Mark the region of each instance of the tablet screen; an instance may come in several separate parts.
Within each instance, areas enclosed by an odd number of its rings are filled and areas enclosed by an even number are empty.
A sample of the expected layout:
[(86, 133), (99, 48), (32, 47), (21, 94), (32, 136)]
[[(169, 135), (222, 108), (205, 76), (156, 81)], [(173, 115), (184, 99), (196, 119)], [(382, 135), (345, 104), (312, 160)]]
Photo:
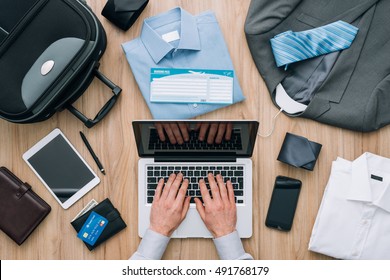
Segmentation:
[(61, 134), (59, 134), (30, 157), (27, 160), (31, 166), (62, 203), (66, 201), (95, 178), (95, 176), (67, 142)]

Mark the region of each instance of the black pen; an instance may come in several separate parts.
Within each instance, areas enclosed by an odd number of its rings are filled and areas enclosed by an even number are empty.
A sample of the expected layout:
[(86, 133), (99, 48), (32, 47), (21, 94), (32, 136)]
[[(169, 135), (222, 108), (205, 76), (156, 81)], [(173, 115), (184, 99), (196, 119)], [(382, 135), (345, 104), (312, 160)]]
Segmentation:
[(89, 143), (87, 139), (84, 134), (80, 131), (80, 135), (87, 148), (89, 151), (101, 172), (105, 175), (105, 170), (101, 163), (99, 159), (96, 155)]

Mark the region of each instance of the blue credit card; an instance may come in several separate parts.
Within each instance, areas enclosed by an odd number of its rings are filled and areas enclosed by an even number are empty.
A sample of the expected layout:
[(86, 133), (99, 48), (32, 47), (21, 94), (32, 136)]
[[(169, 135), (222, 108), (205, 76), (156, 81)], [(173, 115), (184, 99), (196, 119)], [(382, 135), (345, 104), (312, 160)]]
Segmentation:
[(82, 227), (77, 236), (79, 238), (88, 244), (92, 246), (95, 244), (101, 234), (108, 223), (108, 220), (102, 216), (93, 211), (92, 211), (89, 216), (88, 218)]

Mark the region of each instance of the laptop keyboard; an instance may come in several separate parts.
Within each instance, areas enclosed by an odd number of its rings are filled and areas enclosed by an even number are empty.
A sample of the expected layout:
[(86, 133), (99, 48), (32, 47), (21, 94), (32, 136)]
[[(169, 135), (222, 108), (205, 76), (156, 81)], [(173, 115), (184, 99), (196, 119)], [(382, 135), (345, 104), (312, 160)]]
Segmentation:
[(230, 166), (196, 165), (165, 166), (150, 165), (147, 168), (147, 203), (152, 203), (159, 179), (164, 178), (166, 183), (167, 182), (169, 175), (173, 173), (177, 174), (181, 172), (185, 178), (189, 179), (189, 184), (187, 192), (187, 196), (191, 196), (191, 203), (194, 203), (194, 198), (197, 197), (202, 200), (199, 184), (199, 179), (204, 179), (211, 196), (212, 196), (208, 180), (208, 173), (213, 173), (214, 175), (221, 174), (224, 179), (225, 183), (229, 180), (232, 182), (235, 198), (237, 204), (244, 204), (244, 170), (243, 166)]
[[(150, 133), (149, 144), (148, 148), (151, 150), (233, 150), (242, 150), (242, 144), (241, 133), (240, 129), (233, 129), (230, 141), (223, 140), (220, 144), (207, 144), (207, 142), (198, 140), (199, 135), (198, 131), (189, 131), (190, 140), (182, 144), (172, 144), (167, 141), (164, 142), (160, 140), (156, 129), (151, 129)], [(167, 134), (165, 139), (168, 139)], [(207, 134), (206, 137), (207, 140)]]

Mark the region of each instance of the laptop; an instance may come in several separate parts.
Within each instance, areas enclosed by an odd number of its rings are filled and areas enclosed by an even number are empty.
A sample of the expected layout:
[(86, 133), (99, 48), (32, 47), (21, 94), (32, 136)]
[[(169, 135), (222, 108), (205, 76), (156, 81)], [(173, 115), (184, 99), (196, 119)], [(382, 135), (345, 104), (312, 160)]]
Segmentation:
[[(254, 149), (259, 123), (255, 121), (206, 121), (202, 120), (164, 121), (158, 121), (133, 121), (133, 128), (138, 152), (140, 159), (138, 165), (138, 206), (139, 210), (138, 223), (138, 234), (142, 238), (149, 226), (151, 208), (157, 183), (160, 178), (168, 178), (171, 173), (183, 173), (184, 177), (189, 179), (189, 186), (186, 194), (191, 197), (190, 208), (185, 219), (173, 234), (172, 238), (211, 238), (212, 236), (198, 214), (194, 201), (194, 197), (201, 197), (198, 181), (202, 178), (206, 179), (208, 189), (207, 173), (221, 174), (225, 181), (230, 179), (233, 185), (237, 208), (237, 230), (241, 238), (248, 238), (252, 236), (252, 162), (251, 157)], [(188, 141), (177, 144), (178, 136), (172, 140), (172, 136), (179, 133), (188, 137)], [(222, 141), (212, 136), (218, 134), (218, 130), (223, 137)], [(207, 141), (199, 141), (201, 135)], [(184, 126), (185, 131), (181, 132)]]

